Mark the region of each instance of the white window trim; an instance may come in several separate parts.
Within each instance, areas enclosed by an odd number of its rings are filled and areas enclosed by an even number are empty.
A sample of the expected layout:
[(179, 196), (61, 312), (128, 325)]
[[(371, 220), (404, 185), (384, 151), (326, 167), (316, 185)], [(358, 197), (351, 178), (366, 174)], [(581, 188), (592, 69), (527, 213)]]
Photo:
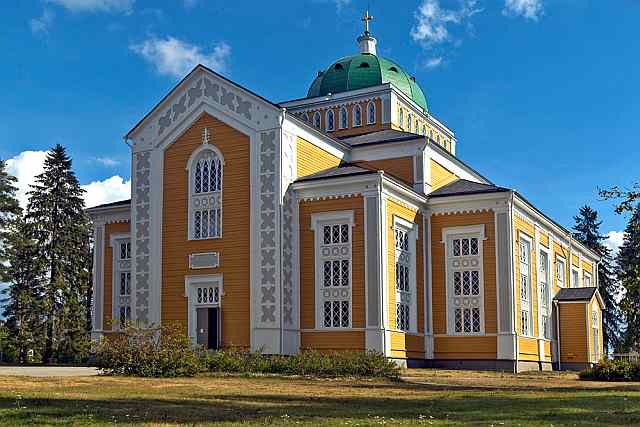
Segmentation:
[[(371, 125), (376, 124), (377, 110), (375, 102), (371, 101), (367, 104), (366, 117), (366, 121), (367, 125)], [(373, 110), (374, 114), (373, 113), (374, 120), (372, 121), (371, 122), (369, 112), (370, 106), (373, 106)]]
[[(328, 109), (325, 115), (325, 130), (328, 131), (334, 131), (336, 128), (335, 118), (335, 114), (332, 109)], [(332, 115), (333, 119), (332, 122), (332, 126), (330, 129), (329, 126), (329, 115)]]
[(400, 128), (403, 129), (404, 129), (405, 125), (404, 124), (404, 109), (401, 107), (400, 106), (399, 113), (399, 120)]
[(407, 130), (408, 132), (412, 132), (413, 125), (412, 120), (413, 120), (413, 116), (411, 112), (410, 111), (407, 115)]
[[(346, 107), (342, 106), (339, 111), (339, 119), (338, 128), (341, 129), (347, 129), (349, 126), (349, 122), (348, 111)], [(344, 116), (345, 120), (343, 124), (342, 122), (343, 114), (344, 112)]]
[[(130, 233), (112, 233), (110, 236), (110, 247), (112, 250), (112, 286), (111, 290), (112, 298), (111, 327), (112, 330), (120, 330), (120, 312), (119, 291), (120, 283), (120, 269), (118, 263), (120, 261), (119, 254), (119, 247), (120, 243), (128, 240), (131, 244), (131, 238)], [(131, 306), (131, 320), (134, 320), (133, 297), (134, 292), (133, 285), (133, 253), (130, 260), (131, 266), (128, 271), (131, 272), (132, 281), (131, 282), (131, 293), (129, 297)]]
[[(528, 279), (529, 287), (528, 291), (529, 299), (529, 324), (528, 333), (524, 334), (522, 331), (522, 323), (520, 326), (520, 335), (526, 337), (535, 338), (534, 329), (533, 297), (533, 287), (532, 278), (533, 268), (537, 268), (537, 258), (535, 265), (533, 261), (534, 247), (532, 238), (522, 232), (518, 232), (518, 239), (521, 239), (528, 243), (529, 247), (529, 268)], [(521, 323), (522, 321), (522, 315), (521, 313), (522, 309), (521, 288), (520, 290), (521, 282), (521, 271), (519, 271), (519, 275), (517, 279), (518, 288), (517, 288), (520, 301), (520, 311), (518, 314)], [(518, 252), (518, 263), (520, 263), (520, 255)], [(519, 243), (518, 241), (518, 250), (520, 250)]]
[[(314, 233), (314, 255), (315, 277), (315, 330), (331, 330), (340, 331), (351, 330), (353, 327), (353, 228), (355, 225), (353, 210), (345, 210), (343, 211), (337, 211), (317, 213), (311, 215), (311, 229)], [(323, 272), (320, 261), (321, 259), (320, 248), (322, 244), (322, 226), (326, 224), (335, 224), (338, 223), (347, 223), (349, 231), (349, 318), (349, 325), (346, 327), (324, 327), (324, 299), (321, 293), (323, 282)]]
[[(322, 126), (321, 121), (321, 116), (319, 111), (316, 111), (313, 116), (313, 120), (312, 125), (318, 129), (321, 129)], [(317, 126), (316, 124), (317, 122)]]
[[(418, 224), (412, 222), (393, 214), (393, 228), (392, 232), (395, 232), (395, 229), (401, 229), (407, 232), (410, 246), (409, 249), (411, 257), (410, 260), (410, 267), (409, 278), (411, 301), (409, 311), (410, 320), (408, 332), (397, 328), (397, 318), (396, 321), (396, 329), (398, 332), (411, 333), (417, 333), (417, 328), (418, 324), (417, 319), (417, 274), (416, 270), (417, 260), (417, 253), (418, 229)], [(396, 305), (398, 301), (398, 291), (396, 291)], [(398, 256), (395, 253), (395, 245), (394, 248), (394, 256)]]
[[(352, 110), (352, 127), (361, 127), (363, 124), (362, 108), (359, 104), (355, 104)], [(360, 124), (356, 123), (356, 110), (360, 110)]]
[[(194, 344), (197, 342), (197, 325), (196, 308), (201, 308), (216, 307), (221, 308), (224, 294), (223, 281), (223, 276), (220, 272), (216, 274), (185, 276), (185, 292), (184, 296), (187, 298), (188, 310), (188, 333)], [(198, 304), (196, 302), (197, 297), (196, 292), (197, 287), (203, 285), (211, 285), (218, 288), (218, 294), (219, 298), (217, 303)], [(218, 338), (220, 341), (222, 328), (221, 322), (219, 322), (219, 330)]]
[[(558, 287), (561, 288), (565, 288), (567, 287), (566, 278), (567, 272), (566, 265), (566, 259), (560, 255), (556, 255), (554, 274), (556, 278), (556, 282)], [(559, 280), (560, 276), (557, 273), (558, 265), (557, 267), (558, 262), (563, 264), (563, 271), (562, 280)]]
[[(545, 297), (547, 304), (546, 315), (549, 322), (551, 322), (552, 312), (552, 303), (551, 299), (553, 282), (553, 274), (551, 271), (551, 265), (550, 258), (551, 260), (550, 250), (541, 245), (540, 244), (539, 253), (537, 261), (537, 265), (538, 271), (536, 276), (538, 284), (538, 292), (542, 287), (541, 275), (539, 270), (540, 264), (541, 254), (544, 253), (547, 259), (546, 265), (547, 277), (547, 291)], [(545, 336), (543, 317), (544, 316), (542, 303), (539, 299), (538, 303), (539, 323), (538, 327), (539, 337), (545, 339), (550, 339), (551, 333), (549, 337)]]
[[(580, 283), (580, 270), (572, 264), (571, 265), (570, 286), (572, 288), (577, 288), (581, 287)], [(578, 283), (575, 282), (574, 277), (577, 278)]]
[[(187, 163), (186, 169), (188, 178), (188, 215), (187, 240), (192, 241), (221, 239), (223, 236), (224, 212), (223, 208), (224, 176), (225, 162), (224, 157), (219, 149), (215, 145), (208, 143), (203, 143), (193, 151)], [(219, 158), (222, 169), (220, 174), (221, 188), (219, 192), (220, 204), (220, 236), (203, 238), (193, 238), (194, 224), (194, 215), (192, 203), (192, 198), (194, 195), (194, 184), (192, 174), (196, 162), (200, 155), (206, 151), (211, 151)]]
[(584, 287), (586, 287), (585, 283), (587, 278), (589, 279), (589, 287), (593, 287), (593, 278), (590, 272), (584, 271), (583, 274), (582, 283)]
[[(448, 335), (457, 336), (480, 336), (485, 335), (485, 323), (484, 278), (484, 241), (488, 239), (485, 234), (485, 224), (478, 225), (442, 228), (442, 239), (441, 243), (444, 244), (445, 267), (445, 277), (447, 328)], [(457, 236), (462, 237), (477, 237), (479, 242), (478, 255), (480, 259), (479, 265), (480, 293), (479, 297), (480, 319), (480, 331), (468, 333), (466, 332), (455, 332), (455, 307), (450, 302), (452, 290), (453, 276), (448, 260), (449, 248), (449, 240)]]

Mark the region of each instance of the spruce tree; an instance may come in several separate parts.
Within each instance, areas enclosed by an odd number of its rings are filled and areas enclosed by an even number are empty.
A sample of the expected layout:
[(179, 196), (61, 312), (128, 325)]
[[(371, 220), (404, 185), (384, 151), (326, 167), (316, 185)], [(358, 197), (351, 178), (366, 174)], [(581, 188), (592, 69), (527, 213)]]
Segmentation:
[(6, 170), (6, 162), (0, 159), (0, 282), (7, 281), (5, 277), (7, 270), (7, 255), (5, 254), (6, 246), (6, 238), (10, 222), (17, 216), (21, 214), (21, 210), (15, 194), (17, 190), (15, 186), (17, 179), (11, 175)]
[(602, 223), (599, 219), (597, 211), (588, 206), (580, 208), (579, 215), (574, 217), (575, 223), (574, 228), (574, 238), (601, 256), (601, 261), (598, 268), (598, 289), (605, 306), (605, 310), (603, 314), (603, 339), (605, 349), (614, 350), (618, 348), (619, 344), (619, 329), (621, 322), (621, 314), (615, 296), (619, 293), (619, 289), (616, 279), (614, 263), (611, 250), (604, 245), (605, 237), (600, 234), (600, 227)]
[[(80, 340), (87, 343), (89, 331), (84, 312), (86, 301), (89, 273), (87, 269), (89, 253), (89, 221), (84, 211), (83, 191), (72, 169), (72, 162), (66, 153), (65, 148), (58, 144), (48, 153), (44, 163), (44, 172), (36, 177), (36, 181), (30, 190), (26, 218), (32, 232), (32, 236), (40, 245), (39, 260), (45, 266), (47, 275), (43, 301), (45, 321), (43, 360), (48, 363), (58, 350), (63, 350), (62, 358), (75, 356), (66, 352), (71, 348), (85, 348), (84, 343), (71, 346), (67, 342)], [(75, 314), (76, 310), (82, 310), (82, 315)], [(60, 342), (66, 343), (63, 347), (59, 347)]]
[(39, 248), (37, 242), (30, 238), (29, 226), (19, 217), (12, 221), (7, 233), (6, 246), (6, 253), (10, 266), (7, 270), (6, 279), (9, 283), (9, 288), (5, 290), (5, 306), (3, 311), (10, 334), (10, 340), (15, 351), (19, 362), (23, 363), (27, 361), (27, 352), (32, 349), (36, 355), (42, 355), (43, 319), (42, 315), (44, 267), (39, 257)]
[(618, 277), (623, 287), (625, 294), (621, 302), (622, 311), (626, 325), (626, 330), (623, 342), (626, 350), (640, 350), (640, 203), (633, 210), (626, 228), (625, 229), (624, 238), (617, 257), (617, 261), (619, 268)]

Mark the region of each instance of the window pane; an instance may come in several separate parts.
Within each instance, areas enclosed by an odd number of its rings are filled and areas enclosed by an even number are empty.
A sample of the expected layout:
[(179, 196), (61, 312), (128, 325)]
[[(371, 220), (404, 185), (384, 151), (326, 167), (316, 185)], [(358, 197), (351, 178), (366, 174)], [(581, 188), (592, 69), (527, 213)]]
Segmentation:
[(323, 314), (324, 326), (327, 327), (331, 327), (331, 321), (332, 317), (331, 310), (331, 302), (329, 301), (325, 301), (323, 307)]

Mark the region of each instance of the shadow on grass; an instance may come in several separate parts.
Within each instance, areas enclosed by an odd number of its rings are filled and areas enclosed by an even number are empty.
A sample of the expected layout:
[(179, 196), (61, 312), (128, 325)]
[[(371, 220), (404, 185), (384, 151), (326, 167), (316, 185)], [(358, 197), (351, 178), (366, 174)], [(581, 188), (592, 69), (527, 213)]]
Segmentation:
[(384, 389), (376, 397), (316, 397), (269, 394), (209, 394), (195, 393), (184, 399), (157, 399), (139, 398), (108, 400), (55, 399), (39, 398), (0, 398), (0, 420), (2, 425), (82, 424), (101, 423), (166, 423), (255, 422), (304, 421), (316, 423), (334, 423), (347, 419), (373, 422), (376, 416), (399, 423), (414, 423), (422, 417), (432, 416), (434, 421), (487, 424), (503, 422), (507, 425), (517, 424), (594, 425), (640, 425), (640, 395), (593, 391), (587, 396), (510, 396), (504, 392), (463, 393), (452, 391), (431, 394), (416, 398), (384, 397)]

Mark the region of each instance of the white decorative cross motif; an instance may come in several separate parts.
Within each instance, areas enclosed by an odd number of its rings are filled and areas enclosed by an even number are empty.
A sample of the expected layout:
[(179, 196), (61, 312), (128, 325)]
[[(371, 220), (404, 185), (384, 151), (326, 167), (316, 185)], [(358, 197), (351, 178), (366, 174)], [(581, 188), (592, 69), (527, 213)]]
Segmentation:
[(210, 141), (210, 133), (208, 129), (208, 128), (205, 127), (203, 130), (202, 141), (203, 144), (208, 144)]

